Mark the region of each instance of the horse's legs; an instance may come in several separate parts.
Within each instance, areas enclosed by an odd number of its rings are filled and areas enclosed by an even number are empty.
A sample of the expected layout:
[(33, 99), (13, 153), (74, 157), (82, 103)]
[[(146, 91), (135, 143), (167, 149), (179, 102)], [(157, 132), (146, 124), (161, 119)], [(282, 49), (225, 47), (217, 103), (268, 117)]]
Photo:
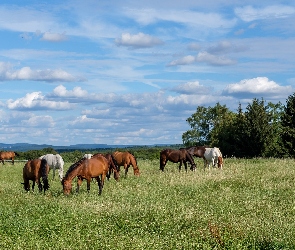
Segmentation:
[(99, 176), (95, 179), (97, 179), (98, 185), (98, 194), (101, 195), (103, 186), (102, 181), (103, 180), (99, 178)]
[(91, 179), (90, 177), (88, 180), (87, 178), (87, 191), (89, 192), (90, 191), (90, 187)]
[(187, 164), (184, 160), (185, 171), (187, 172)]
[(14, 158), (15, 157), (11, 158), (12, 162), (12, 165), (14, 165)]
[(179, 168), (179, 173), (181, 171), (182, 161), (180, 161)]
[(55, 178), (55, 167), (52, 168), (53, 174), (53, 181)]
[(77, 185), (76, 192), (79, 192), (79, 190), (83, 180), (81, 180), (83, 179), (78, 177), (77, 181)]
[(62, 180), (63, 176), (63, 168), (60, 167), (58, 170), (58, 172), (60, 180)]
[(125, 176), (127, 176), (129, 165), (128, 166), (125, 162), (124, 166), (125, 172)]

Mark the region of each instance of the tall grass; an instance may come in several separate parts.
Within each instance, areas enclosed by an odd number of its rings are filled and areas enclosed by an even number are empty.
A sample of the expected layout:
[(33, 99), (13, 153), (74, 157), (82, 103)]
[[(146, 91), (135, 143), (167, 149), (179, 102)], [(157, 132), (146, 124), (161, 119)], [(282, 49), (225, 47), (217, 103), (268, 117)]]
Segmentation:
[[(295, 227), (294, 223), (295, 207), (295, 178), (294, 159), (226, 159), (223, 171), (216, 169), (203, 171), (201, 160), (197, 160), (197, 171), (178, 172), (177, 164), (168, 163), (163, 174), (159, 169), (159, 161), (137, 160), (142, 176), (134, 177), (131, 168), (126, 179), (122, 176), (118, 183), (113, 178), (106, 182), (101, 196), (98, 196), (98, 184), (92, 181), (90, 193), (86, 192), (86, 182), (83, 183), (79, 194), (74, 193), (66, 197), (62, 192), (62, 186), (58, 180), (52, 180), (52, 172), (49, 176), (51, 188), (46, 194), (35, 192), (25, 192), (22, 186), (22, 163), (0, 165), (0, 249), (157, 249), (295, 249)], [(66, 170), (71, 163), (66, 163)]]

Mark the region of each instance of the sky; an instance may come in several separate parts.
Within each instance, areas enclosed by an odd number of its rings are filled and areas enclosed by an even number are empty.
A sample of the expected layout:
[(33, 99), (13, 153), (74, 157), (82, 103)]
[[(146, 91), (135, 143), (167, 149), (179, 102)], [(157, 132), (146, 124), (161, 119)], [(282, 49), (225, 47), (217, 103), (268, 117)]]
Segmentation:
[(275, 103), (284, 103), (295, 91), (295, 1), (219, 0), (195, 1), (188, 0), (176, 1), (86, 0), (53, 0), (49, 1), (29, 0), (1, 0), (0, 8), (0, 143), (28, 143), (64, 146), (79, 144), (138, 145), (173, 144), (182, 144), (182, 134), (191, 128), (186, 120), (195, 112), (198, 106), (212, 107), (219, 103), (236, 112), (240, 102), (243, 109), (256, 98)]

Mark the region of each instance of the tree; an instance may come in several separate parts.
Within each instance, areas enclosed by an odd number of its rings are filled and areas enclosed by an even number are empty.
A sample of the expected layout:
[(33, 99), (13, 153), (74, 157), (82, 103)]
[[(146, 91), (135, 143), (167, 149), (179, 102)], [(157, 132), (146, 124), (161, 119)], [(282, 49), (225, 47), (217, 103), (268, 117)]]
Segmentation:
[(182, 134), (183, 144), (187, 146), (198, 145), (212, 145), (214, 142), (214, 146), (218, 146), (219, 142), (218, 135), (223, 126), (227, 121), (228, 117), (232, 115), (228, 108), (224, 104), (223, 106), (218, 103), (213, 107), (209, 107), (207, 108), (202, 106), (198, 106), (196, 112), (189, 117), (186, 121), (190, 124), (191, 129)]
[(294, 157), (295, 157), (295, 92), (294, 94), (289, 96), (286, 102), (286, 106), (284, 108), (284, 112), (283, 112), (281, 124), (282, 124), (282, 140), (285, 147), (288, 155)]
[(244, 144), (246, 153), (248, 157), (255, 157), (262, 156), (265, 151), (267, 144), (271, 142), (271, 129), (270, 124), (271, 118), (263, 99), (259, 101), (258, 99), (254, 98), (252, 104), (248, 104), (246, 108), (245, 116), (246, 120), (245, 125), (245, 138)]

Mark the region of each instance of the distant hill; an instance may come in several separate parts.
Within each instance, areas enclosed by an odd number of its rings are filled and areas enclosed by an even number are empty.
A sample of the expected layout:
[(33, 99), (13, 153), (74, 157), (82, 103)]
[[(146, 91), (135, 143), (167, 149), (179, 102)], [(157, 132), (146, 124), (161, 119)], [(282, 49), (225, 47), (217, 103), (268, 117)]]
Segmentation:
[[(120, 148), (140, 147), (144, 147), (146, 146), (132, 145), (118, 145), (98, 144), (79, 144), (67, 146), (55, 146), (47, 144), (42, 144), (40, 145), (36, 144), (22, 143), (8, 144), (0, 143), (0, 151), (14, 151), (25, 152), (31, 150), (41, 150), (45, 148), (52, 148), (57, 151), (64, 151), (81, 150), (81, 151), (97, 149)], [(165, 144), (159, 144), (155, 145), (151, 145), (145, 147), (167, 146), (169, 146)]]

